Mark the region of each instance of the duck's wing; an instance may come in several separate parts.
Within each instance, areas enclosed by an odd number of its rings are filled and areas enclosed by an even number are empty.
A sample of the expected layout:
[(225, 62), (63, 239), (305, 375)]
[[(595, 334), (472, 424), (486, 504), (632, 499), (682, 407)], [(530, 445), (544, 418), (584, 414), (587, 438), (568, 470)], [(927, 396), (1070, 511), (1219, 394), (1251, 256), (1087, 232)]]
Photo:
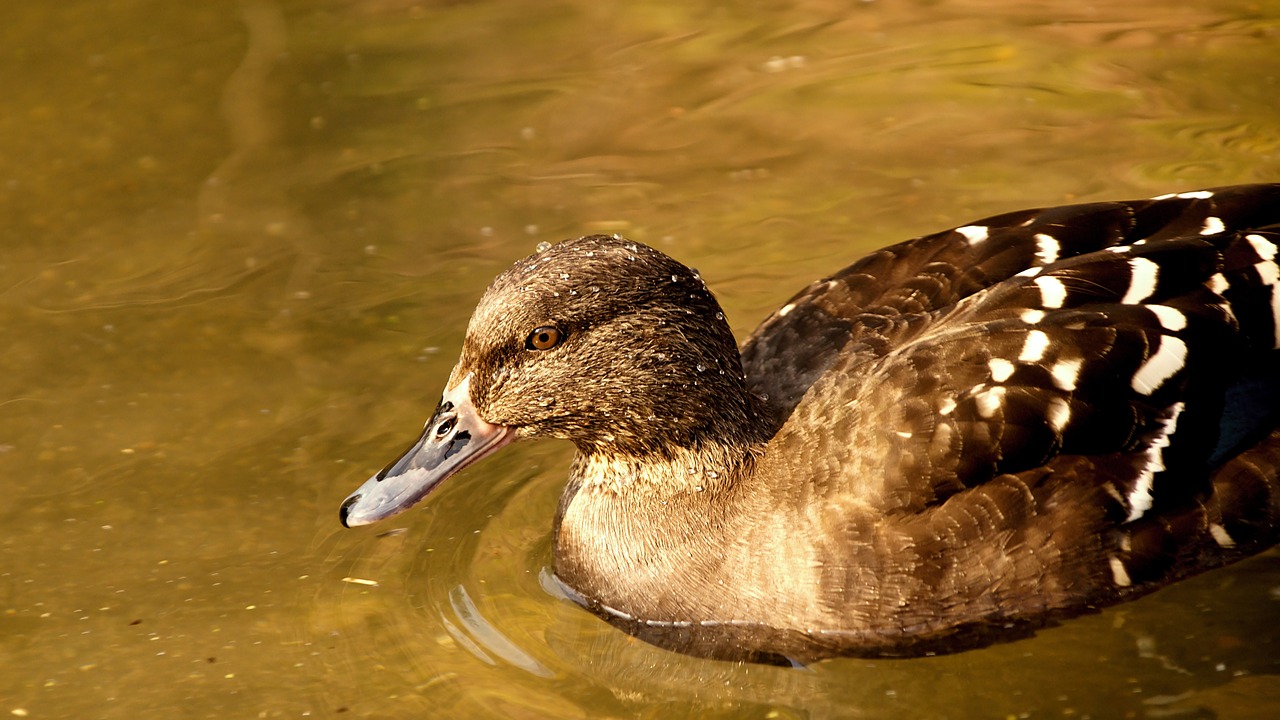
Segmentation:
[[(1210, 190), (1135, 202), (1084, 205), (1009, 214), (886, 249), (801, 293), (766, 322), (744, 347), (745, 369), (770, 400), (780, 426), (761, 460), (758, 475), (788, 481), (759, 484), (759, 513), (776, 510), (784, 523), (813, 525), (818, 542), (807, 562), (821, 573), (819, 604), (837, 616), (857, 615), (869, 627), (845, 646), (883, 645), (888, 653), (945, 648), (1015, 626), (1028, 627), (1152, 589), (1175, 578), (1236, 559), (1277, 542), (1280, 514), (1280, 184)], [(766, 533), (749, 541), (754, 548), (771, 541)], [(778, 371), (794, 360), (800, 372)]]
[[(1246, 212), (1232, 216), (1229, 203), (1219, 202), (1213, 214), (1098, 249), (1030, 267), (940, 310), (896, 314), (894, 323), (852, 327), (849, 334), (865, 348), (833, 359), (771, 443), (771, 462), (782, 462), (788, 447), (804, 458), (824, 458), (811, 470), (807, 492), (846, 500), (879, 513), (923, 517), (945, 506), (966, 515), (974, 533), (994, 532), (989, 493), (1009, 485), (1026, 489), (1023, 523), (1055, 514), (1053, 504), (1090, 498), (1088, 506), (1054, 518), (1061, 534), (1072, 521), (1085, 533), (1157, 520), (1147, 537), (1165, 537), (1169, 522), (1191, 508), (1201, 529), (1224, 547), (1235, 545), (1241, 534), (1271, 543), (1280, 507), (1277, 472), (1280, 452), (1280, 210), (1276, 186), (1225, 190)], [(1183, 202), (1178, 219), (1192, 206)]]
[(1022, 272), (1104, 249), (1185, 236), (1194, 237), (1240, 229), (1254, 229), (1280, 222), (1280, 184), (1229, 187), (1171, 195), (1147, 200), (1083, 204), (1008, 213), (882, 249), (801, 291), (761, 324), (742, 346), (743, 365), (753, 391), (768, 398), (765, 406), (780, 427), (812, 384), (837, 362), (875, 360), (931, 325), (935, 313)]
[[(1025, 247), (991, 248), (985, 272), (956, 270), (917, 295), (881, 288), (879, 308), (901, 308), (913, 300), (921, 309), (870, 313), (875, 322), (850, 321), (846, 350), (832, 358), (769, 444), (760, 473), (794, 480), (773, 492), (764, 507), (794, 506), (801, 517), (822, 525), (825, 542), (815, 559), (831, 589), (874, 587), (889, 627), (877, 629), (891, 646), (915, 635), (945, 637), (963, 626), (1048, 617), (1110, 602), (1257, 551), (1277, 541), (1280, 522), (1280, 187), (1216, 190), (1210, 214), (1199, 196), (1123, 204), (1096, 212), (1130, 214), (1139, 233), (1086, 235), (1092, 246), (1080, 253), (1060, 240), (1059, 259), (1028, 263), (1027, 239), (1011, 231), (1006, 243)], [(1007, 267), (1027, 266), (993, 282), (990, 268), (1003, 257)], [(966, 277), (984, 277), (985, 289), (957, 290)], [(847, 600), (838, 593), (824, 600), (834, 608)], [(937, 298), (967, 295), (949, 305)], [(1146, 223), (1153, 213), (1171, 222)]]
[(820, 425), (832, 406), (847, 407), (848, 419), (829, 424), (833, 452), (849, 456), (886, 495), (882, 507), (920, 508), (997, 476), (1041, 467), (1059, 455), (1112, 456), (1114, 492), (1130, 520), (1140, 517), (1163, 497), (1152, 492), (1155, 478), (1170, 475), (1185, 486), (1168, 499), (1178, 501), (1207, 489), (1208, 472), (1274, 427), (1280, 407), (1280, 292), (1276, 261), (1280, 233), (1265, 230), (1222, 233), (1116, 247), (1029, 270), (934, 315), (931, 323), (874, 359), (842, 358), (815, 384), (783, 430)]

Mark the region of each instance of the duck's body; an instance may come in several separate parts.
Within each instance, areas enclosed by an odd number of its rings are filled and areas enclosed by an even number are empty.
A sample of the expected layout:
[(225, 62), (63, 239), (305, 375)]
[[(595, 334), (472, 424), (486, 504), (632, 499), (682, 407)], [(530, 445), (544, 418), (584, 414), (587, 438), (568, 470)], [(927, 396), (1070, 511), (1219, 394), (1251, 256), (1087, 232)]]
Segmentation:
[(1226, 188), (1135, 202), (1095, 204), (1013, 213), (887, 248), (804, 290), (762, 324), (738, 351), (714, 299), (694, 272), (644, 245), (599, 235), (566, 242), (519, 261), (495, 281), (481, 301), (444, 398), (418, 446), (344, 502), (344, 523), (362, 525), (409, 506), (445, 477), (518, 436), (554, 436), (573, 440), (579, 451), (556, 519), (555, 574), (588, 605), (638, 636), (683, 651), (719, 657), (809, 659), (838, 654), (907, 654), (954, 649), (1021, 633), (1057, 617), (1122, 600), (1269, 547), (1280, 532), (1280, 283), (1280, 184)]

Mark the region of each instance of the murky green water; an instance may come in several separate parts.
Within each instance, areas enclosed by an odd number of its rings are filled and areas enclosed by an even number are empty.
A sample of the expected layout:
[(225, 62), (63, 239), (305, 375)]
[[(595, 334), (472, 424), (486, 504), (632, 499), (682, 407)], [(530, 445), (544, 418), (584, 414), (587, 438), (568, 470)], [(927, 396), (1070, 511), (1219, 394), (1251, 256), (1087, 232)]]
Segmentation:
[(341, 531), (337, 503), (411, 439), (439, 395), (473, 304), (491, 277), (538, 242), (598, 231), (619, 232), (660, 247), (703, 271), (741, 334), (804, 283), (879, 245), (1017, 207), (1280, 179), (1280, 2), (1183, 3), (803, 2), (412, 2), (401, 0), (186, 3), (11, 0), (0, 14), (0, 387), (0, 711), (31, 718), (240, 717), (1274, 717), (1280, 715), (1280, 553), (1273, 552), (1025, 641), (955, 656), (907, 661), (834, 660), (800, 671), (692, 660), (639, 644), (543, 589), (551, 521), (570, 450), (554, 443), (518, 447), (454, 480), (424, 507), (380, 528)]

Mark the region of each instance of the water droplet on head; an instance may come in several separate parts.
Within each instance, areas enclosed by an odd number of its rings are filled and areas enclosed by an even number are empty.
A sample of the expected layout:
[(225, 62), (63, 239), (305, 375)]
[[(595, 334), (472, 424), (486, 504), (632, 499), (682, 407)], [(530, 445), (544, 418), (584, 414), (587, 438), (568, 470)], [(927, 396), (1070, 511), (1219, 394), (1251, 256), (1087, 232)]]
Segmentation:
[(700, 363), (696, 365), (696, 368), (699, 373), (703, 372), (707, 369), (705, 365), (704, 365)]
[(540, 253), (544, 252), (552, 247), (550, 242), (543, 241), (539, 243), (536, 247), (536, 252)]
[(716, 311), (715, 316), (717, 320), (724, 320), (724, 316), (723, 312), (717, 312)]
[(562, 280), (566, 280), (570, 279), (570, 275), (567, 273), (560, 273), (558, 277)]

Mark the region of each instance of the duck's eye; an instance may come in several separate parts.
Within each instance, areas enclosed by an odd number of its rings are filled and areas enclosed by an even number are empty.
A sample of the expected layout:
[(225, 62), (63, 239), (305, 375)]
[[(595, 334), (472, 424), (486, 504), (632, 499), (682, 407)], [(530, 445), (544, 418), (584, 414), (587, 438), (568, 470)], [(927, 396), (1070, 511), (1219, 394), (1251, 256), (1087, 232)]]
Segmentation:
[(526, 341), (526, 349), (533, 350), (548, 350), (558, 345), (563, 339), (564, 335), (558, 328), (551, 326), (544, 326), (534, 329)]
[(437, 428), (435, 433), (437, 438), (444, 438), (451, 432), (456, 424), (456, 418), (450, 417), (441, 422)]

